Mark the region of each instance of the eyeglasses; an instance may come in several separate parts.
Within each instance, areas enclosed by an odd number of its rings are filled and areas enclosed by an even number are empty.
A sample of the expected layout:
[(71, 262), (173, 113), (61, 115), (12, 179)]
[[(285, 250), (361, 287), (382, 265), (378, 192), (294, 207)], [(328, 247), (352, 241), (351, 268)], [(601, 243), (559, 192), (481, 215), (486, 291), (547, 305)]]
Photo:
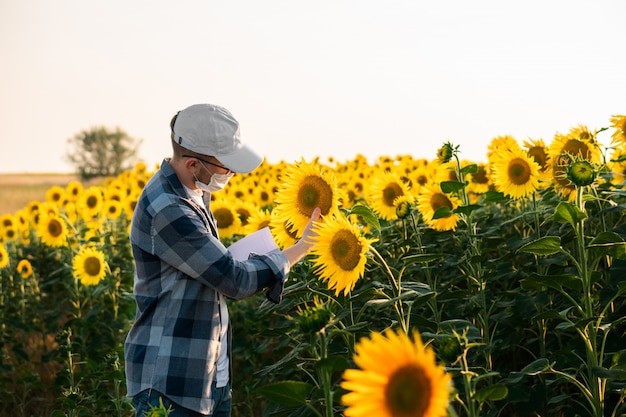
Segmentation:
[(213, 163), (209, 161), (199, 158), (195, 156), (187, 155), (182, 155), (182, 157), (191, 158), (193, 158), (205, 163), (216, 167), (221, 168), (227, 171), (225, 174), (227, 175), (231, 175), (231, 176), (235, 174), (235, 172), (230, 170), (227, 168), (221, 165)]

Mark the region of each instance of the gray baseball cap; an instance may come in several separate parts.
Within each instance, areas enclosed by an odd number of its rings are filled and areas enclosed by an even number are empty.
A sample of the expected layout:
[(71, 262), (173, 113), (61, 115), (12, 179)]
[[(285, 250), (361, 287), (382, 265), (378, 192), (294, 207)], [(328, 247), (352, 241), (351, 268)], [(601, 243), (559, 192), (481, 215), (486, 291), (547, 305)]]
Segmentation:
[(173, 128), (174, 140), (184, 148), (202, 155), (215, 157), (229, 170), (239, 173), (249, 173), (258, 167), (264, 158), (241, 140), (239, 123), (228, 110), (220, 106), (209, 104), (194, 104), (180, 111), (177, 116)]

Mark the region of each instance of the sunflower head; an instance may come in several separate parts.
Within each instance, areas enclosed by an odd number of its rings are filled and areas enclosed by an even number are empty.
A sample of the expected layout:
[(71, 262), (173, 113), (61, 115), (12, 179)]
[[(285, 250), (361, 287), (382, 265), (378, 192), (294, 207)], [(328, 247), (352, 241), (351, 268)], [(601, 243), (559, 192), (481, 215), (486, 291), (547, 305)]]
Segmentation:
[(364, 273), (366, 262), (366, 255), (375, 239), (368, 239), (364, 237), (359, 227), (343, 216), (338, 216), (333, 218), (325, 218), (323, 222), (319, 222), (314, 225), (317, 234), (313, 239), (314, 244), (311, 254), (316, 257), (313, 261), (315, 271), (321, 279), (328, 282), (328, 287), (335, 290), (336, 295), (343, 291), (345, 295), (353, 289), (357, 281)]
[(300, 235), (306, 226), (315, 208), (320, 208), (322, 216), (333, 216), (339, 211), (339, 194), (336, 180), (333, 174), (316, 163), (308, 164), (303, 160), (299, 164), (289, 165), (283, 178), (284, 183), (277, 193), (275, 201), (281, 208), (282, 213), (286, 216), (298, 235)]
[(401, 219), (405, 219), (411, 214), (411, 210), (413, 205), (413, 198), (409, 196), (403, 196), (396, 199), (395, 202), (396, 210), (396, 214), (397, 218)]
[(598, 172), (597, 167), (588, 160), (578, 157), (571, 157), (572, 162), (565, 166), (564, 172), (565, 176), (570, 183), (576, 186), (587, 186), (592, 184), (596, 179)]
[(492, 165), (493, 181), (497, 190), (510, 197), (515, 198), (520, 198), (527, 197), (536, 191), (539, 185), (539, 165), (523, 149), (519, 149), (511, 151), (496, 152), (492, 157)]
[(9, 254), (5, 246), (0, 242), (0, 269), (4, 268), (8, 266), (10, 262)]
[(451, 379), (442, 366), (436, 364), (433, 350), (423, 345), (419, 333), (413, 332), (413, 341), (406, 333), (387, 330), (384, 335), (373, 331), (370, 338), (363, 338), (357, 343), (354, 361), (361, 369), (350, 369), (344, 372), (341, 386), (349, 392), (341, 398), (348, 407), (345, 411), (346, 417), (364, 417), (372, 415), (390, 417), (446, 417), (451, 387)]
[(49, 215), (47, 214), (42, 216), (37, 228), (37, 232), (43, 243), (49, 246), (56, 247), (62, 246), (67, 242), (68, 234), (68, 228), (65, 222), (62, 218), (55, 215)]
[(18, 264), (16, 270), (19, 275), (24, 279), (26, 279), (33, 275), (33, 271), (32, 266), (29, 260), (25, 259), (22, 259)]
[(450, 142), (446, 142), (442, 147), (438, 149), (437, 154), (437, 158), (440, 163), (444, 164), (448, 162), (452, 159), (454, 155), (456, 150)]
[(402, 180), (400, 175), (395, 171), (381, 171), (374, 175), (368, 188), (368, 201), (372, 209), (382, 218), (386, 220), (397, 220), (396, 204), (396, 200), (401, 197), (409, 195), (409, 186)]
[(298, 308), (297, 325), (301, 332), (305, 334), (313, 334), (318, 332), (326, 326), (328, 325), (332, 316), (332, 312), (321, 302), (315, 298), (313, 305), (308, 305)]
[(73, 271), (75, 275), (83, 285), (91, 286), (97, 284), (106, 276), (106, 272), (108, 267), (105, 261), (105, 257), (104, 253), (92, 246), (87, 246), (82, 248), (78, 254), (73, 259)]

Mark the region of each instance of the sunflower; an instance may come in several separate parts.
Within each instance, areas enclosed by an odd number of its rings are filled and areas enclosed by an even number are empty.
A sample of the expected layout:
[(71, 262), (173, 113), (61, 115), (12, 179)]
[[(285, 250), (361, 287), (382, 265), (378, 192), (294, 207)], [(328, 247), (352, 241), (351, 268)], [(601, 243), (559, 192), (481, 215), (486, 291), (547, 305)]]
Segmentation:
[(425, 160), (420, 160), (415, 164), (408, 175), (411, 180), (412, 188), (416, 194), (419, 194), (420, 187), (429, 185), (435, 182), (436, 174), (436, 169), (437, 163), (430, 163)]
[(46, 201), (55, 204), (60, 205), (63, 200), (66, 199), (66, 192), (64, 187), (58, 186), (51, 186), (46, 192)]
[(524, 148), (527, 152), (528, 156), (532, 158), (540, 167), (539, 172), (539, 176), (541, 180), (549, 181), (551, 176), (550, 170), (551, 166), (548, 151), (543, 139), (539, 139), (535, 140), (530, 139), (523, 142)]
[(89, 286), (98, 284), (106, 275), (106, 273), (108, 266), (105, 261), (105, 257), (104, 253), (92, 246), (84, 246), (73, 259), (73, 272), (83, 285)]
[(490, 169), (488, 165), (483, 163), (476, 164), (477, 168), (475, 173), (468, 174), (468, 192), (473, 195), (481, 194), (485, 194), (490, 189), (491, 185), (491, 176)]
[(324, 218), (324, 222), (318, 222), (313, 226), (318, 235), (311, 239), (314, 243), (311, 254), (316, 257), (313, 261), (315, 271), (323, 281), (327, 281), (329, 289), (334, 290), (337, 296), (342, 290), (346, 294), (353, 289), (359, 278), (363, 276), (366, 263), (366, 255), (371, 245), (377, 239), (368, 239), (363, 236), (358, 226), (342, 216), (331, 218)]
[(245, 228), (249, 222), (251, 217), (259, 211), (257, 206), (247, 201), (236, 199), (231, 205), (241, 220), (241, 224), (242, 228)]
[(102, 192), (101, 187), (95, 186), (91, 186), (82, 192), (79, 197), (78, 204), (78, 209), (83, 219), (88, 220), (98, 216), (100, 214), (103, 203), (103, 196)]
[(492, 155), (491, 163), (493, 183), (496, 189), (500, 192), (515, 199), (520, 198), (527, 197), (535, 192), (539, 185), (539, 166), (532, 157), (529, 156), (527, 152), (522, 149), (516, 149), (518, 150), (497, 152)]
[(18, 228), (14, 225), (12, 225), (13, 226), (0, 227), (0, 242), (4, 241), (6, 242), (16, 240), (20, 235)]
[(290, 225), (288, 218), (280, 213), (280, 208), (278, 207), (271, 211), (270, 229), (278, 247), (281, 248), (285, 248), (294, 244), (297, 240), (298, 236), (292, 225)]
[(601, 163), (601, 152), (595, 139), (595, 135), (582, 125), (576, 128), (572, 128), (568, 134), (564, 135), (557, 133), (554, 138), (548, 149), (549, 159), (554, 162), (561, 154), (568, 154), (574, 156), (578, 156), (588, 160), (594, 163)]
[(17, 273), (24, 279), (26, 279), (32, 276), (33, 271), (31, 263), (27, 259), (24, 259), (20, 260), (16, 268)]
[(114, 199), (110, 199), (103, 202), (102, 210), (105, 216), (109, 219), (113, 220), (118, 218), (122, 214), (123, 210), (123, 203), (118, 200)]
[(254, 232), (270, 226), (271, 220), (272, 219), (270, 210), (257, 210), (251, 214), (248, 218), (247, 224), (244, 227), (244, 234), (250, 234)]
[(389, 220), (397, 220), (395, 200), (399, 197), (404, 196), (409, 194), (409, 188), (407, 184), (401, 180), (400, 175), (394, 171), (378, 171), (373, 177), (369, 186), (367, 200), (373, 211), (377, 213), (382, 219)]
[(415, 197), (411, 195), (405, 195), (399, 197), (395, 199), (396, 215), (398, 219), (404, 219), (408, 217), (411, 213), (412, 209), (415, 204)]
[(242, 234), (242, 223), (238, 214), (234, 209), (232, 204), (228, 200), (221, 198), (212, 201), (210, 207), (213, 214), (216, 220), (219, 233), (221, 239), (227, 239), (232, 237), (236, 234)]
[(573, 157), (579, 157), (597, 164), (601, 164), (601, 153), (600, 149), (595, 141), (595, 135), (582, 125), (578, 127), (571, 129), (568, 135), (556, 134), (555, 137), (548, 150), (552, 168), (552, 176), (554, 181), (559, 185), (561, 194), (572, 199), (575, 197), (575, 187), (567, 178), (566, 170)]
[(68, 228), (64, 220), (58, 216), (49, 214), (46, 214), (41, 217), (37, 226), (37, 233), (43, 243), (52, 247), (60, 247), (67, 243), (68, 233)]
[(620, 161), (621, 159), (626, 157), (626, 142), (622, 145), (618, 145), (612, 152), (610, 161), (608, 165), (613, 178), (614, 183), (618, 184), (623, 183), (626, 179), (626, 159)]
[(281, 208), (281, 213), (287, 217), (289, 225), (291, 226), (299, 237), (309, 221), (314, 209), (320, 207), (322, 216), (331, 216), (339, 213), (339, 194), (337, 190), (336, 180), (332, 172), (325, 170), (321, 165), (313, 163), (309, 164), (303, 160), (299, 163), (287, 166), (285, 174), (281, 177), (283, 182), (277, 193), (275, 201)]
[(612, 144), (622, 145), (626, 145), (626, 115), (613, 115), (610, 120), (613, 128), (615, 128), (615, 132), (612, 135)]
[(451, 211), (457, 208), (461, 203), (459, 199), (451, 194), (447, 194), (441, 191), (440, 187), (430, 186), (422, 187), (420, 194), (417, 196), (417, 208), (421, 215), (424, 222), (430, 227), (436, 230), (441, 231), (455, 230), (459, 219), (458, 214), (452, 213), (442, 218), (433, 219), (436, 211), (446, 206)]
[(7, 250), (5, 246), (1, 244), (0, 245), (0, 269), (7, 267), (9, 264), (9, 255)]
[(83, 184), (77, 181), (70, 181), (66, 187), (65, 188), (65, 194), (70, 200), (77, 201), (83, 191)]
[(419, 333), (413, 331), (413, 341), (406, 333), (388, 330), (383, 334), (373, 331), (369, 338), (362, 338), (356, 345), (356, 353), (353, 359), (360, 369), (349, 369), (344, 372), (341, 387), (350, 392), (342, 396), (342, 402), (349, 407), (343, 412), (346, 417), (445, 417), (452, 387), (450, 375), (446, 373), (444, 367), (437, 364), (434, 352), (423, 344)]
[(19, 236), (19, 225), (16, 219), (13, 215), (9, 214), (4, 215), (0, 216), (0, 241), (11, 241), (17, 239)]
[(509, 135), (504, 135), (493, 138), (488, 146), (488, 150), (487, 155), (489, 161), (493, 155), (499, 152), (506, 151), (514, 151), (520, 149), (520, 145), (515, 138)]

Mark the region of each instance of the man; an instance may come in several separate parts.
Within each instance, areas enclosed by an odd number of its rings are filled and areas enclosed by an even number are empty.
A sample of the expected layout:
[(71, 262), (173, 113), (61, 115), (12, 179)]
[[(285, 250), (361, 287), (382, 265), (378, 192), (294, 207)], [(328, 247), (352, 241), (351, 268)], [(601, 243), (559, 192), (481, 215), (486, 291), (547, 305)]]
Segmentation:
[(267, 297), (274, 302), (280, 302), (284, 282), (292, 265), (302, 259), (311, 248), (312, 224), (319, 219), (319, 208), (315, 211), (301, 239), (291, 247), (261, 255), (253, 255), (244, 262), (236, 261), (219, 241), (216, 222), (210, 210), (211, 193), (221, 190), (235, 173), (248, 173), (259, 166), (263, 158), (241, 141), (239, 125), (230, 112), (218, 105), (196, 104), (181, 111), (170, 121), (173, 156), (166, 159), (145, 187), (135, 209), (130, 232), (130, 238), (136, 268), (134, 290), (137, 307), (136, 319), (126, 339), (125, 354), (127, 386), (138, 416), (142, 416), (161, 400), (166, 407), (173, 407), (170, 416), (231, 416), (231, 381), (230, 330), (226, 298), (239, 299), (256, 294), (268, 288)]

